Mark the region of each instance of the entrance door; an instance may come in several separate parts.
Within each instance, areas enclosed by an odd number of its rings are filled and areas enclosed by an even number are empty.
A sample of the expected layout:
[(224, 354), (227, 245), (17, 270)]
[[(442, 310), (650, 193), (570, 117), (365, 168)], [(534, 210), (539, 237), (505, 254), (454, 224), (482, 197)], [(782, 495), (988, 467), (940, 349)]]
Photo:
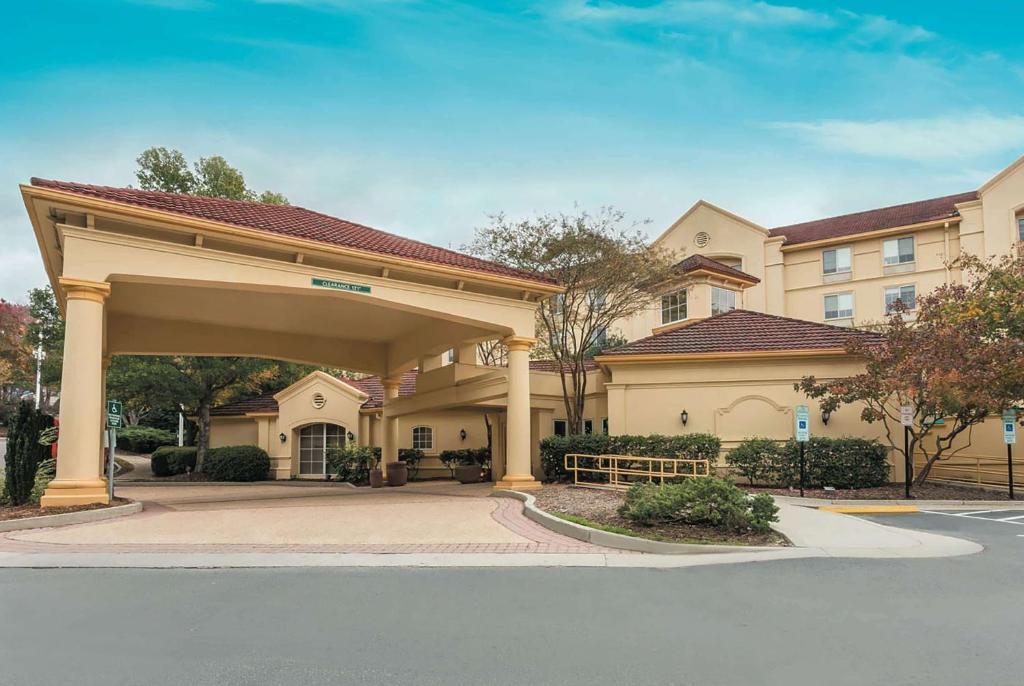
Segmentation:
[(313, 424), (300, 429), (299, 444), (299, 475), (326, 476), (326, 456), (328, 449), (345, 447), (346, 431), (344, 427), (333, 424)]

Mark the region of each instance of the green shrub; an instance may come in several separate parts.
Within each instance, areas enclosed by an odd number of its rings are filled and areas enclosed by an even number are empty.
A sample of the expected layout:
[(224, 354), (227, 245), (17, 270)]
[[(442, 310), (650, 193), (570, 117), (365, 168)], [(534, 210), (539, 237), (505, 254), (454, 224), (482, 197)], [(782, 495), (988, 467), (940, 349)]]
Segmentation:
[(16, 506), (28, 503), (33, 490), (38, 464), (50, 456), (51, 450), (50, 445), (41, 445), (39, 441), (42, 433), (53, 426), (53, 417), (33, 408), (31, 404), (22, 401), (8, 425), (7, 449), (5, 459), (4, 500), (11, 505)]
[(342, 448), (329, 448), (327, 452), (327, 464), (329, 472), (335, 475), (337, 480), (351, 483), (355, 485), (365, 485), (369, 483), (369, 470), (376, 468), (380, 459), (380, 449), (371, 447), (349, 444)]
[(169, 431), (145, 426), (130, 426), (117, 430), (116, 444), (118, 449), (137, 453), (148, 454), (163, 446), (174, 446), (177, 442), (177, 435)]
[(197, 447), (181, 447), (165, 446), (156, 449), (151, 456), (150, 460), (151, 470), (155, 476), (163, 477), (186, 473), (195, 470)]
[(210, 481), (246, 482), (267, 480), (270, 469), (270, 458), (266, 451), (255, 446), (247, 445), (221, 447), (209, 450), (206, 455), (203, 467), (203, 472)]
[(490, 463), (491, 457), (489, 449), (485, 447), (483, 448), (474, 448), (442, 451), (439, 456), (440, 460), (449, 470), (454, 478), (455, 467), (462, 465), (478, 465), (485, 468)]
[[(858, 438), (836, 438), (814, 437), (805, 446), (805, 486), (813, 488), (828, 486), (844, 489), (869, 488), (884, 485), (889, 481), (888, 449), (877, 441)], [(799, 486), (799, 444), (792, 440), (782, 444), (766, 439), (755, 438), (744, 441), (726, 456), (726, 462), (740, 475), (746, 477), (751, 484), (794, 488)]]
[(551, 436), (542, 440), (540, 445), (542, 466), (548, 481), (565, 480), (568, 476), (564, 466), (564, 455), (573, 453), (598, 455), (609, 454), (631, 455), (645, 457), (663, 457), (687, 459), (706, 459), (713, 467), (721, 447), (720, 439), (710, 434), (693, 433), (674, 436), (652, 435), (647, 436), (629, 435), (610, 436), (602, 434), (587, 434), (564, 436)]
[(55, 477), (56, 461), (52, 458), (48, 458), (39, 462), (37, 467), (32, 490), (30, 495), (29, 502), (33, 504), (38, 505), (45, 490), (48, 485)]
[(398, 451), (399, 461), (404, 462), (407, 466), (410, 481), (415, 479), (418, 474), (420, 461), (425, 457), (425, 453), (421, 449), (403, 448)]
[(751, 498), (729, 480), (708, 477), (687, 479), (679, 483), (658, 485), (648, 482), (638, 482), (631, 487), (619, 512), (623, 517), (644, 526), (674, 522), (707, 526), (722, 530), (767, 532), (770, 528), (770, 523), (777, 520), (777, 507), (770, 496), (763, 494)]

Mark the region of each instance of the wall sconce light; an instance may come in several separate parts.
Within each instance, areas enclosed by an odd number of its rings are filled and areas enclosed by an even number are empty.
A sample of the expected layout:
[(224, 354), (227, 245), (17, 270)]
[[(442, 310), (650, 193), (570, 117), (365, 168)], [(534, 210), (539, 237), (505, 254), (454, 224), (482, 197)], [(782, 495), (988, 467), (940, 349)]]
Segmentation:
[(279, 439), (282, 444), (286, 442), (287, 439), (286, 434), (282, 433), (279, 434)]
[(467, 433), (465, 429), (461, 429), (459, 433), (460, 440), (464, 441), (467, 437)]
[(684, 426), (687, 424), (689, 416), (688, 411), (684, 409), (681, 413), (680, 416), (682, 423)]
[(831, 416), (831, 410), (821, 410), (821, 418), (823, 425), (827, 425)]
[(347, 433), (347, 440), (351, 442), (355, 439), (355, 436), (353, 432), (349, 431)]

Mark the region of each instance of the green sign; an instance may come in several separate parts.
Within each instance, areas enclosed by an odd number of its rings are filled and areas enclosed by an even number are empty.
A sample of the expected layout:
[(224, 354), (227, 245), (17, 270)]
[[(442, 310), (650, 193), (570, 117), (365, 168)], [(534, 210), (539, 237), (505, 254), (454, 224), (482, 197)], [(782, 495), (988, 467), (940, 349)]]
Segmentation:
[(311, 281), (313, 286), (338, 290), (367, 294), (371, 292), (371, 287), (366, 285), (349, 283), (333, 280), (314, 277)]
[(796, 441), (801, 442), (809, 442), (809, 408), (805, 405), (800, 405), (796, 407), (795, 418), (795, 425)]
[(115, 400), (107, 400), (107, 424), (108, 428), (120, 428), (122, 425), (123, 413), (122, 402)]

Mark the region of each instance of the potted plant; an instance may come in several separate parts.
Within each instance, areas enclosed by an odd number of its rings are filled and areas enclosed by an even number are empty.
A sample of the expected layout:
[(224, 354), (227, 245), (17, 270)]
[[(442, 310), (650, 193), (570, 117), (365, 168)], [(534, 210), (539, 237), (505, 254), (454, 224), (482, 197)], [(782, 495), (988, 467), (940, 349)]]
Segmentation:
[(485, 448), (480, 449), (470, 449), (447, 451), (442, 452), (440, 459), (450, 471), (454, 479), (464, 484), (477, 483), (483, 479), (484, 466), (489, 460), (489, 451)]

